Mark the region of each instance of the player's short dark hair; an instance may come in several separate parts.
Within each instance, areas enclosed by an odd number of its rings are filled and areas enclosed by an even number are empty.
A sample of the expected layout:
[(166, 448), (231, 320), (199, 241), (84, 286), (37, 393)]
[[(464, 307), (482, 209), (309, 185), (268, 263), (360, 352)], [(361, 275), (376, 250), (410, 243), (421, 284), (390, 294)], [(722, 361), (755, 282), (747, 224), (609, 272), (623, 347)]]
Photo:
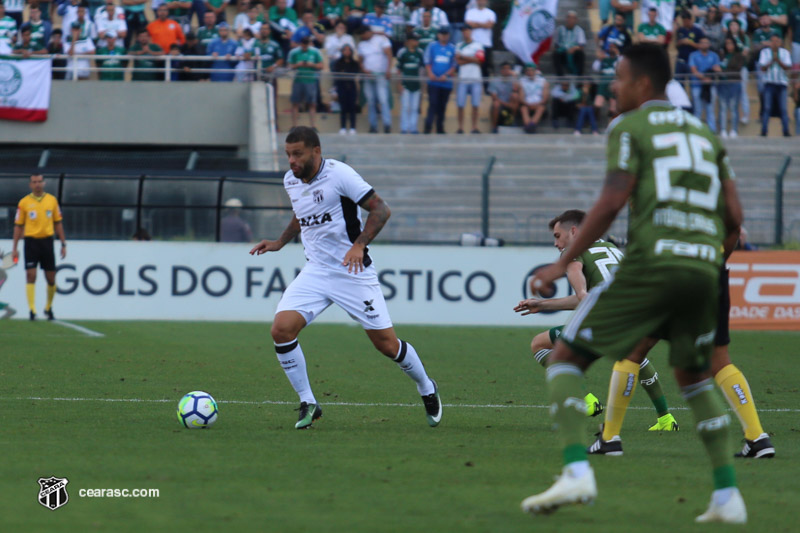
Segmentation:
[(312, 128), (305, 126), (297, 126), (290, 130), (285, 140), (285, 143), (293, 143), (302, 142), (307, 147), (313, 148), (322, 146), (321, 145), (319, 137), (316, 131)]
[(582, 223), (586, 215), (585, 211), (574, 209), (564, 212), (551, 220), (548, 224), (551, 231), (558, 222), (563, 225), (578, 226)]
[(672, 74), (669, 57), (665, 48), (661, 45), (653, 43), (642, 43), (627, 47), (622, 55), (627, 59), (632, 70), (634, 77), (647, 76), (651, 81), (655, 92), (662, 95), (666, 89), (666, 86), (672, 77)]

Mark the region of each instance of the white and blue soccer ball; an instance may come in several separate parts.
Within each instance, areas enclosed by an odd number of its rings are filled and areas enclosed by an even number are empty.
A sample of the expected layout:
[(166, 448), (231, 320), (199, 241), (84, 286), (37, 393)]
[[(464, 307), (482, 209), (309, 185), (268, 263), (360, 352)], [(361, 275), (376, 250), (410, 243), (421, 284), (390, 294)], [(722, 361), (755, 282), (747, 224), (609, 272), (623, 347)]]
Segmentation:
[(204, 429), (209, 427), (214, 424), (218, 417), (218, 407), (216, 402), (210, 394), (202, 391), (194, 391), (183, 396), (178, 405), (177, 412), (177, 416), (180, 423), (185, 427), (191, 429)]

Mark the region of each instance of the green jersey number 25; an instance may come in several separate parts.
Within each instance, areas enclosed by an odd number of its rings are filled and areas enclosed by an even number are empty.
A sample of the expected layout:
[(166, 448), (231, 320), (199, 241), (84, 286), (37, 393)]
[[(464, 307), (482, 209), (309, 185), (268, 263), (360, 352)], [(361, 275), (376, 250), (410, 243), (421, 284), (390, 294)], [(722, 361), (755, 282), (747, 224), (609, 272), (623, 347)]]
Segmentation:
[[(680, 132), (672, 132), (653, 136), (652, 141), (655, 149), (662, 149), (675, 148), (677, 153), (673, 156), (656, 157), (653, 162), (655, 174), (656, 192), (658, 201), (663, 202), (674, 201), (710, 211), (716, 211), (721, 186), (718, 166), (713, 162), (705, 158), (705, 154), (714, 154), (714, 147), (708, 139), (696, 134), (688, 134)], [(670, 173), (674, 171), (689, 171), (709, 178), (710, 184), (706, 192), (695, 190), (688, 190), (684, 187), (671, 185)]]

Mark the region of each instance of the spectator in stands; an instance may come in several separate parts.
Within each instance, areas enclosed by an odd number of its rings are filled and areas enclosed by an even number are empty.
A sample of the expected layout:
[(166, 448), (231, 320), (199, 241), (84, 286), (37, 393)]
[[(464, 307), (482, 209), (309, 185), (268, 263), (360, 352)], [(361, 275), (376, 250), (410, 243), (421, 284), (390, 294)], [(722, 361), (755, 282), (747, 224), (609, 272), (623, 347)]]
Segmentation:
[(257, 52), (261, 59), (262, 69), (262, 79), (272, 84), (274, 88), (276, 98), (277, 96), (277, 69), (283, 66), (284, 60), (280, 46), (275, 41), (271, 39), (271, 31), (268, 25), (262, 25), (259, 32), (259, 36), (257, 44)]
[(389, 82), (393, 57), (391, 43), (385, 35), (373, 32), (370, 26), (362, 26), (361, 40), (358, 45), (358, 54), (362, 72), (367, 75), (362, 81), (362, 88), (367, 105), (370, 133), (377, 133), (378, 129), (377, 115), (379, 106), (385, 133), (391, 133), (391, 111), (389, 101)]
[(729, 29), (729, 25), (730, 21), (736, 19), (739, 23), (741, 28), (746, 30), (748, 26), (747, 14), (747, 10), (750, 6), (750, 0), (721, 0), (718, 7), (722, 15), (721, 21), (724, 27)]
[(185, 41), (185, 36), (181, 27), (178, 23), (168, 18), (169, 10), (166, 4), (161, 4), (157, 10), (157, 19), (147, 25), (147, 30), (150, 34), (152, 42), (162, 48), (162, 50), (170, 50), (172, 44), (184, 45)]
[(242, 38), (244, 29), (250, 29), (254, 36), (260, 34), (260, 29), (263, 23), (258, 20), (258, 10), (254, 5), (250, 5), (246, 12), (246, 16), (244, 20), (239, 20), (240, 25), (236, 26), (237, 35), (240, 39)]
[(32, 40), (32, 31), (31, 27), (27, 22), (21, 26), (19, 33), (20, 34), (19, 41), (13, 48), (13, 53), (21, 56), (24, 58), (29, 58), (32, 54), (41, 55), (46, 54), (47, 50), (38, 42)]
[(634, 12), (639, 8), (639, 4), (638, 0), (611, 0), (611, 5), (613, 9), (615, 17), (621, 14), (624, 18), (624, 25), (629, 30), (633, 30), (634, 26)]
[[(30, 3), (31, 8), (35, 5), (39, 9), (40, 13), (41, 20), (46, 21), (52, 24), (52, 15), (51, 17), (52, 1), (50, 0), (42, 0), (37, 3), (39, 4)], [(36, 38), (36, 33), (35, 29), (32, 29), (33, 37), (34, 41)], [(30, 8), (29, 11), (29, 22), (31, 17), (30, 12)], [(45, 46), (47, 45), (47, 41), (45, 41)]]
[(524, 128), (526, 133), (535, 133), (537, 128), (547, 109), (550, 93), (549, 82), (539, 73), (538, 66), (534, 63), (529, 63), (525, 65), (524, 76), (520, 79), (520, 84), (522, 92), (522, 99), (520, 110)]
[(243, 206), (242, 201), (237, 198), (229, 198), (224, 204), (226, 211), (225, 215), (220, 219), (220, 242), (252, 242), (252, 231), (249, 224), (241, 217), (241, 210)]
[(95, 21), (97, 32), (98, 41), (105, 42), (105, 35), (109, 30), (117, 35), (117, 41), (116, 45), (124, 48), (125, 37), (127, 36), (127, 24), (122, 10), (116, 6), (115, 0), (106, 0), (105, 9), (97, 14)]
[(451, 33), (451, 43), (456, 45), (463, 40), (461, 31), (464, 26), (466, 7), (469, 0), (437, 0), (438, 5), (442, 8), (447, 18)]
[(41, 19), (41, 10), (39, 5), (34, 4), (29, 7), (29, 20), (27, 24), (31, 27), (31, 39), (36, 46), (46, 49), (48, 43), (52, 32), (52, 25), (49, 21)]
[(255, 80), (255, 63), (252, 58), (256, 55), (256, 45), (257, 41), (251, 29), (247, 27), (243, 30), (243, 34), (235, 52), (236, 56), (239, 60), (236, 66), (236, 81), (241, 82), (250, 82)]
[(291, 50), (287, 59), (288, 67), (296, 71), (290, 99), (292, 104), (292, 125), (296, 127), (301, 106), (308, 106), (311, 127), (315, 129), (316, 106), (318, 95), (318, 73), (323, 67), (323, 60), (322, 55), (317, 48), (311, 46), (311, 38), (307, 36), (301, 40), (300, 46)]
[[(339, 52), (339, 57), (334, 64), (332, 70), (338, 76), (333, 80), (340, 108), (340, 135), (348, 134), (356, 135), (356, 120), (358, 89), (356, 77), (361, 71), (361, 67), (354, 57), (354, 47), (349, 44), (344, 44)], [(345, 25), (340, 20), (340, 24)], [(349, 123), (349, 131), (347, 126)]]
[[(250, 8), (255, 6), (248, 0), (236, 0), (236, 7), (237, 11), (233, 21), (232, 28), (233, 34), (236, 39), (240, 39), (241, 35), (240, 33), (249, 19), (248, 13)], [(257, 10), (256, 15), (257, 17)]]
[(392, 26), (391, 40), (395, 54), (401, 49), (406, 41), (406, 37), (410, 28), (408, 22), (410, 18), (411, 12), (406, 3), (402, 0), (392, 0), (387, 6), (386, 14), (391, 22)]
[(230, 0), (204, 0), (206, 12), (211, 12), (215, 15), (217, 24), (224, 22), (226, 22), (226, 15), (225, 11), (228, 5)]
[(422, 16), (424, 12), (429, 11), (431, 14), (431, 20), (432, 24), (440, 28), (449, 27), (449, 21), (446, 14), (439, 8), (434, 5), (435, 0), (421, 0), (421, 7), (412, 12), (409, 23), (412, 27), (416, 27), (422, 25)]
[(230, 26), (225, 22), (221, 22), (217, 26), (220, 36), (210, 43), (207, 50), (207, 54), (215, 57), (210, 67), (217, 71), (210, 73), (210, 82), (231, 82), (234, 78), (233, 68), (235, 67), (234, 55), (238, 44), (230, 35)]
[(472, 28), (466, 25), (462, 29), (463, 41), (456, 46), (456, 61), (459, 65), (458, 72), (457, 100), (458, 116), (458, 134), (464, 134), (464, 110), (469, 95), (472, 107), (472, 126), (471, 133), (479, 135), (478, 122), (478, 113), (483, 90), (481, 74), (481, 65), (485, 59), (485, 55), (483, 45), (472, 39)]
[(800, 136), (800, 81), (796, 81), (793, 86), (793, 93), (792, 97), (795, 105), (794, 115), (795, 125), (795, 135)]
[(151, 42), (150, 35), (147, 30), (140, 30), (136, 41), (131, 47), (128, 52), (129, 55), (142, 56), (142, 58), (134, 60), (133, 65), (132, 81), (152, 81), (163, 80), (163, 73), (152, 71), (143, 71), (146, 69), (154, 69), (158, 67), (160, 63), (154, 58), (164, 54), (164, 50), (158, 45)]
[(429, 45), (437, 40), (439, 27), (432, 24), (432, 14), (429, 10), (422, 13), (422, 20), (421, 24), (415, 27), (412, 31), (419, 41), (420, 48), (423, 54)]
[(184, 33), (184, 34), (190, 30), (190, 11), (192, 7), (192, 0), (173, 0), (171, 1), (165, 1), (165, 5), (167, 5), (169, 14), (169, 18), (179, 24)]
[(325, 40), (325, 30), (323, 26), (317, 22), (312, 12), (305, 12), (302, 17), (302, 24), (293, 32), (291, 39), (291, 47), (299, 46), (301, 40), (306, 37), (310, 37), (312, 46), (316, 48), (322, 48)]
[(66, 79), (72, 80), (76, 74), (78, 79), (88, 79), (90, 75), (90, 61), (87, 59), (72, 59), (76, 55), (90, 55), (95, 53), (95, 47), (91, 38), (87, 36), (82, 36), (82, 26), (80, 21), (76, 20), (72, 24), (67, 46), (66, 51), (69, 58), (66, 66), (68, 70), (66, 74)]
[(71, 27), (77, 22), (80, 29), (80, 39), (84, 40), (88, 39), (93, 41), (97, 36), (96, 27), (89, 17), (87, 11), (86, 4), (79, 4), (75, 12), (75, 17), (71, 20), (69, 28), (70, 28), (70, 34), (66, 37), (67, 43), (65, 43), (65, 47), (67, 47), (72, 34)]
[(518, 81), (510, 62), (503, 62), (500, 66), (500, 77), (492, 79), (488, 88), (488, 92), (492, 99), (492, 109), (491, 113), (492, 121), (492, 133), (498, 133), (498, 126), (502, 125), (507, 126), (512, 126), (518, 113), (520, 103)]
[(122, 0), (122, 4), (124, 8), (125, 18), (127, 29), (127, 33), (125, 39), (125, 47), (129, 48), (132, 40), (138, 35), (139, 31), (145, 29), (148, 23), (145, 13), (145, 9), (147, 0)]
[(276, 0), (274, 5), (269, 9), (268, 13), (269, 23), (273, 30), (273, 39), (281, 45), (285, 57), (290, 49), (291, 37), (298, 25), (298, 16), (294, 9), (287, 6), (287, 0)]
[(205, 51), (210, 43), (215, 39), (219, 37), (219, 32), (216, 23), (216, 15), (210, 11), (206, 11), (204, 15), (204, 25), (198, 28), (197, 35), (199, 41), (204, 50)]
[(773, 33), (768, 46), (761, 51), (758, 62), (759, 67), (763, 74), (764, 87), (762, 96), (763, 102), (761, 136), (767, 136), (768, 124), (774, 105), (778, 106), (784, 136), (789, 137), (787, 101), (788, 75), (791, 70), (791, 55), (789, 51), (782, 47), (782, 37), (777, 33)]
[(334, 29), (338, 23), (338, 22), (343, 21), (344, 9), (344, 3), (339, 0), (327, 0), (323, 2), (322, 11), (323, 16), (320, 22), (327, 30)]
[(7, 54), (11, 53), (16, 38), (18, 26), (15, 20), (11, 17), (5, 14), (5, 9), (4, 0), (0, 0), (0, 54)]
[(741, 51), (745, 60), (745, 63), (740, 72), (741, 76), (740, 87), (740, 102), (741, 108), (740, 123), (746, 125), (749, 121), (750, 107), (748, 91), (749, 71), (749, 66), (751, 59), (751, 41), (748, 35), (741, 29), (742, 27), (738, 19), (731, 19), (728, 23), (728, 30), (727, 37), (731, 37)]
[[(197, 70), (207, 68), (207, 64), (199, 60), (185, 59), (181, 65), (181, 81), (208, 81), (211, 76), (207, 73), (197, 72)], [(196, 34), (190, 31), (186, 33), (186, 42), (181, 48), (181, 54), (186, 57), (206, 55), (205, 47), (199, 40)]]
[(575, 123), (575, 118), (578, 101), (580, 97), (580, 92), (572, 83), (566, 82), (561, 82), (554, 87), (551, 93), (551, 103), (552, 101), (551, 117), (552, 125), (556, 131), (559, 127), (559, 119), (562, 118), (566, 119), (568, 126), (572, 128)]
[(23, 12), (25, 5), (25, 0), (4, 0), (5, 14), (11, 18), (16, 22), (16, 27), (19, 28), (23, 25)]
[(362, 25), (370, 27), (373, 33), (380, 34), (388, 37), (392, 37), (392, 23), (390, 18), (385, 13), (385, 4), (379, 0), (374, 3), (373, 7), (374, 11), (366, 14), (362, 21)]
[(424, 57), (422, 52), (419, 48), (419, 42), (416, 36), (411, 34), (407, 39), (404, 47), (398, 51), (396, 64), (397, 70), (402, 77), (401, 110), (401, 123), (400, 127), (401, 133), (418, 134), (418, 127), (419, 109), (421, 97), (421, 87), (420, 76), (424, 63)]
[[(733, 37), (727, 36), (724, 43), (724, 50), (720, 64), (724, 76), (720, 82), (718, 89), (720, 113), (720, 136), (724, 138), (729, 137), (734, 138), (738, 136), (739, 107), (742, 94), (741, 89), (741, 70), (745, 63), (745, 57)], [(728, 116), (729, 112), (731, 116), (730, 127), (728, 127)]]
[(714, 52), (719, 54), (721, 52), (724, 42), (725, 30), (720, 21), (720, 13), (717, 7), (713, 5), (708, 5), (704, 22), (700, 26), (704, 34), (710, 40), (710, 49)]
[(65, 33), (64, 40), (65, 44), (71, 32), (71, 25), (77, 18), (77, 13), (78, 9), (81, 4), (81, 0), (70, 0), (62, 2), (58, 5), (57, 12), (61, 18), (62, 30)]
[(344, 46), (350, 46), (354, 51), (356, 46), (352, 35), (346, 33), (346, 24), (340, 19), (336, 24), (334, 33), (328, 34), (325, 38), (324, 48), (328, 59), (332, 66), (341, 56), (341, 51)]
[(766, 15), (769, 16), (771, 27), (773, 31), (778, 33), (782, 38), (785, 34), (788, 23), (788, 12), (786, 4), (781, 0), (762, 0), (759, 6), (759, 11), (762, 16)]
[(698, 118), (702, 119), (704, 111), (706, 123), (711, 131), (716, 133), (715, 109), (717, 96), (714, 73), (721, 72), (719, 56), (710, 49), (710, 40), (705, 36), (700, 39), (698, 49), (690, 54), (688, 64), (692, 74), (691, 81), (691, 90), (694, 114)]
[(497, 20), (496, 13), (492, 10), (488, 8), (488, 0), (477, 0), (476, 7), (472, 7), (468, 9), (465, 15), (464, 24), (472, 28), (472, 38), (484, 46), (485, 60), (482, 64), (482, 77), (487, 78), (493, 73), (493, 37), (492, 32)]
[[(64, 50), (62, 30), (57, 28), (52, 31), (47, 47), (47, 54), (64, 55)], [(66, 67), (67, 62), (66, 59), (58, 58), (54, 58), (52, 61), (53, 72), (52, 70), (52, 79), (57, 80), (63, 80), (66, 76), (66, 72), (63, 70), (56, 70)]]
[(563, 76), (565, 72), (579, 76), (583, 76), (585, 58), (583, 49), (586, 43), (585, 31), (577, 24), (578, 17), (576, 11), (569, 11), (566, 17), (565, 24), (557, 28), (554, 41), (555, 52), (553, 55), (554, 67), (558, 76)]
[(708, 8), (716, 5), (719, 2), (716, 0), (691, 0), (691, 11), (694, 20), (697, 25), (702, 26), (705, 22), (708, 12)]
[(575, 126), (574, 136), (580, 136), (585, 122), (588, 120), (591, 128), (592, 134), (596, 136), (599, 134), (592, 97), (592, 83), (586, 82), (582, 85), (577, 102), (578, 116)]
[[(99, 73), (99, 79), (103, 81), (124, 81), (124, 70), (125, 65), (124, 61), (116, 57), (104, 59), (96, 59), (97, 66), (101, 69)], [(100, 41), (101, 43), (96, 52), (98, 56), (121, 56), (126, 54), (125, 50), (118, 41), (118, 37), (112, 28), (104, 32), (104, 36)]]
[(424, 134), (430, 134), (435, 121), (437, 134), (445, 134), (444, 121), (446, 108), (453, 85), (452, 79), (457, 69), (457, 64), (455, 58), (455, 47), (449, 43), (449, 30), (447, 26), (438, 29), (437, 40), (429, 45), (424, 52), (425, 64), (428, 81), (428, 87), (429, 105), (424, 128)]
[(597, 40), (599, 48), (598, 53), (599, 58), (601, 53), (608, 53), (609, 47), (611, 43), (616, 44), (621, 53), (626, 47), (632, 43), (632, 39), (625, 23), (625, 18), (619, 13), (614, 15), (614, 24), (605, 27), (597, 34)]
[(657, 22), (658, 10), (654, 7), (650, 7), (648, 10), (648, 22), (642, 22), (637, 29), (637, 43), (655, 43), (665, 45), (666, 43), (666, 30), (662, 25)]
[(800, 69), (800, 3), (798, 6), (793, 9), (789, 15), (788, 20), (788, 27), (791, 34), (791, 48), (792, 62), (795, 68), (796, 69)]
[(691, 12), (685, 11), (680, 14), (682, 25), (676, 30), (676, 39), (677, 55), (674, 74), (676, 79), (683, 84), (686, 79), (686, 75), (691, 72), (688, 63), (690, 55), (699, 48), (699, 41), (704, 35), (702, 29), (693, 24)]
[(619, 60), (619, 48), (615, 42), (611, 42), (607, 53), (600, 59), (595, 60), (593, 64), (593, 70), (601, 75), (598, 81), (594, 104), (599, 114), (608, 103), (608, 116), (616, 116), (617, 112), (616, 107), (616, 99), (611, 89), (611, 84), (614, 78), (616, 71), (616, 67)]

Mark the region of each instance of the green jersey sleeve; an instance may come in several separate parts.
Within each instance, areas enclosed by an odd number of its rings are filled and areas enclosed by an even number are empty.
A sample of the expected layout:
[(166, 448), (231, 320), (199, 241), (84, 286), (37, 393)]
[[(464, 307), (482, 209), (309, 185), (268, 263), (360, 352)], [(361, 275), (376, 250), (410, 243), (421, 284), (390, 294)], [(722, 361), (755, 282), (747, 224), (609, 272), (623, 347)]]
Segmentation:
[(640, 158), (636, 144), (635, 137), (632, 130), (633, 121), (628, 117), (622, 115), (613, 121), (609, 128), (607, 147), (607, 172), (621, 171), (635, 175), (639, 175), (640, 165)]

